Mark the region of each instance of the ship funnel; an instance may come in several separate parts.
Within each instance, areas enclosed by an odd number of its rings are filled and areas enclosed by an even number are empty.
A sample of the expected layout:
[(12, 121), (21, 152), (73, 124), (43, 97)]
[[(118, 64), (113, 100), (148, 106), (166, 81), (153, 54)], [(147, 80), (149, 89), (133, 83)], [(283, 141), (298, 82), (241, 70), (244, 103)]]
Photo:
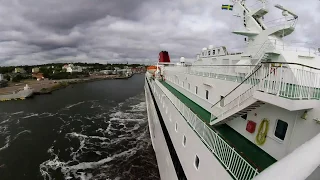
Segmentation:
[(159, 62), (166, 63), (170, 63), (170, 59), (169, 55), (167, 51), (161, 51), (159, 54)]

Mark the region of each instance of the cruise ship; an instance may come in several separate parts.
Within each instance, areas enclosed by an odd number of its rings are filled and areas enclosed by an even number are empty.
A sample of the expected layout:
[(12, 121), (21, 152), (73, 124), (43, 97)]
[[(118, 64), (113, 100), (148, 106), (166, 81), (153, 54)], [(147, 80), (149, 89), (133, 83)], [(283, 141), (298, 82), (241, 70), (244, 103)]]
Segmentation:
[[(195, 57), (194, 62), (188, 62), (182, 57), (178, 63), (171, 63), (168, 51), (160, 51), (158, 64), (149, 67), (145, 77), (145, 92), (150, 133), (152, 143), (156, 156), (161, 179), (166, 180), (210, 180), (214, 179), (225, 180), (229, 179), (244, 180), (254, 179), (261, 180), (278, 179), (285, 180), (320, 179), (320, 58), (318, 49), (284, 42), (283, 38), (294, 32), (299, 16), (281, 5), (272, 5), (263, 0), (252, 6), (247, 6), (245, 0), (234, 0), (232, 5), (223, 5), (222, 9), (233, 10), (243, 25), (242, 30), (232, 32), (237, 35), (243, 36), (246, 46), (242, 51), (236, 52), (229, 51), (226, 47), (215, 47), (211, 45), (202, 49)], [(266, 7), (283, 14), (279, 19), (267, 22), (264, 18), (270, 10)]]

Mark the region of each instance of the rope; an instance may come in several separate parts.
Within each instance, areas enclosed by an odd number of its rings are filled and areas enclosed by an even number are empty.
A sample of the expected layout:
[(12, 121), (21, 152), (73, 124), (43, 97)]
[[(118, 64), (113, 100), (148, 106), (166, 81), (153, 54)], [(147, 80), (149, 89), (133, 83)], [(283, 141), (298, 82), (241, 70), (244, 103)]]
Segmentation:
[(269, 123), (268, 119), (264, 118), (266, 119), (263, 119), (259, 126), (258, 132), (256, 136), (256, 143), (261, 146), (262, 145), (264, 144), (266, 140), (269, 127)]

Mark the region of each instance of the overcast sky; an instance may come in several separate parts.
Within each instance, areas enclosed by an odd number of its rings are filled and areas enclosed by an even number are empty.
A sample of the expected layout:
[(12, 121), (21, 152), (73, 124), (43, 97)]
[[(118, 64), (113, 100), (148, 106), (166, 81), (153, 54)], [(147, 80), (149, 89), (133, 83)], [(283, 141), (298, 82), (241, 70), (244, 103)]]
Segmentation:
[[(158, 52), (166, 49), (174, 60), (182, 56), (191, 59), (203, 48), (211, 44), (216, 46), (223, 45), (233, 48), (243, 46), (243, 37), (231, 34), (231, 31), (240, 26), (240, 20), (232, 16), (233, 11), (221, 11), (221, 4), (230, 4), (229, 0), (0, 0), (0, 65), (11, 65), (40, 64), (52, 62), (121, 62), (138, 63), (157, 60)], [(295, 32), (289, 37), (290, 41), (306, 42), (320, 44), (320, 0), (272, 0), (271, 4), (276, 2), (288, 8), (299, 15), (299, 21)], [(277, 15), (281, 16), (281, 12), (273, 8), (267, 18), (271, 19)], [(247, 3), (252, 5), (252, 0)]]

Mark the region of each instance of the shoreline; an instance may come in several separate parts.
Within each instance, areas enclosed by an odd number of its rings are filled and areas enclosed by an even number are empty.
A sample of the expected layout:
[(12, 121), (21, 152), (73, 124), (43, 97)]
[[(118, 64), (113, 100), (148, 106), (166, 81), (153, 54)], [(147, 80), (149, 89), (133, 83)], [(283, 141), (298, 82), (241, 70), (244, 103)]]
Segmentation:
[[(6, 91), (4, 93), (0, 94), (0, 102), (3, 101), (20, 100), (24, 100), (28, 98), (32, 98), (33, 96), (50, 94), (55, 91), (65, 88), (71, 85), (90, 82), (105, 80), (122, 79), (127, 79), (131, 78), (134, 74), (130, 75), (132, 76), (123, 76), (113, 75), (95, 76), (91, 76), (87, 78), (68, 79), (56, 80), (51, 80), (35, 81), (37, 80), (23, 82), (19, 84), (25, 84), (23, 85), (30, 83), (31, 85), (29, 86), (33, 89), (33, 93), (31, 96), (27, 97), (16, 98), (6, 99), (1, 99), (1, 96), (7, 96), (12, 94), (14, 93), (5, 93)], [(6, 88), (12, 91), (16, 91), (21, 90), (22, 86), (11, 86)]]

